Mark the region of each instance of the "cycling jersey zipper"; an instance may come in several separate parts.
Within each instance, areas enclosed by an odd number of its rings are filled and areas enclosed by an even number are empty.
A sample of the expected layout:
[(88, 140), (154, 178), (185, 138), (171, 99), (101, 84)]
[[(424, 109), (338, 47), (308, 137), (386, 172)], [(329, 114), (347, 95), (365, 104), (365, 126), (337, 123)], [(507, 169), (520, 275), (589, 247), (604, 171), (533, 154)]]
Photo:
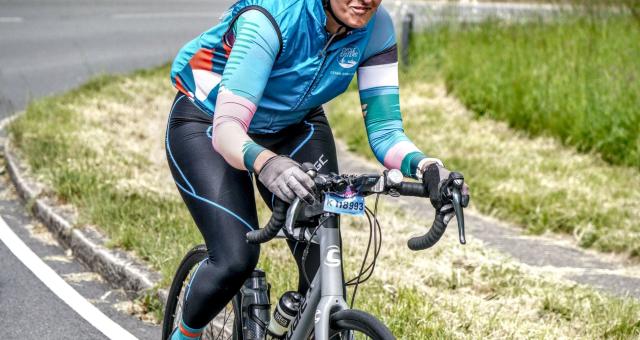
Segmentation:
[(338, 31), (332, 34), (325, 45), (324, 46), (320, 53), (321, 56), (326, 57), (326, 51), (329, 46), (335, 37), (339, 34), (339, 29)]
[(312, 81), (311, 85), (308, 87), (303, 96), (295, 107), (294, 110), (298, 109), (306, 99), (309, 93), (314, 87), (318, 78), (319, 74), (323, 68), (326, 60), (326, 51), (335, 38), (339, 33), (341, 29), (332, 34), (323, 48), (320, 52), (322, 59), (320, 66), (316, 72)]

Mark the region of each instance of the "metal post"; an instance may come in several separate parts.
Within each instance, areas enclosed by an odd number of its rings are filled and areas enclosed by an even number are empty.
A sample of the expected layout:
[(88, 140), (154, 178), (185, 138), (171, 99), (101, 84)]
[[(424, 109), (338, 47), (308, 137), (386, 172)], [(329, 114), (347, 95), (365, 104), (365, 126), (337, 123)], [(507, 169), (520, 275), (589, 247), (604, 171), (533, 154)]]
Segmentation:
[(402, 18), (401, 41), (400, 48), (401, 46), (401, 63), (405, 66), (409, 66), (409, 52), (411, 35), (412, 35), (414, 17), (412, 13), (404, 13)]

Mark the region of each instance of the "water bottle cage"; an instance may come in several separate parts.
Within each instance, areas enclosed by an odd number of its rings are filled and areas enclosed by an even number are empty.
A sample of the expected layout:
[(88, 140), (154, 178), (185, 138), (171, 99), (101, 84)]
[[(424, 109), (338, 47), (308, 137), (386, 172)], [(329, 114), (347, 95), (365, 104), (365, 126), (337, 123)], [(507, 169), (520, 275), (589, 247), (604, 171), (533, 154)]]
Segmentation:
[(251, 320), (258, 324), (261, 328), (266, 329), (268, 325), (269, 324), (258, 318), (258, 316), (253, 313), (248, 312), (250, 311), (257, 310), (268, 310), (269, 312), (271, 305), (269, 304), (249, 304), (251, 305), (244, 306), (242, 309), (242, 314), (246, 316)]
[(266, 315), (269, 315), (270, 308), (270, 304), (250, 304), (241, 307), (241, 313), (242, 317), (241, 321), (243, 330), (247, 329), (248, 326), (247, 323), (248, 320), (252, 321), (259, 329), (269, 334), (268, 329), (268, 324), (269, 320), (264, 321), (259, 318), (253, 311), (260, 310), (267, 310)]

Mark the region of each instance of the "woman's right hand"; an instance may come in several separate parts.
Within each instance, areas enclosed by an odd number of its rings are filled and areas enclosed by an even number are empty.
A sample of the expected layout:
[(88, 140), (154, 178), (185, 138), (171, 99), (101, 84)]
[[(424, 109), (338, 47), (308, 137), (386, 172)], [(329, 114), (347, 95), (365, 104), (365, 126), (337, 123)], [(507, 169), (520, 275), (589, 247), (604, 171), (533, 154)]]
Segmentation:
[[(449, 176), (451, 172), (439, 163), (437, 161), (426, 165), (422, 175), (423, 186), (428, 190), (431, 203), (436, 210), (436, 212), (445, 214), (445, 225), (453, 216), (454, 212), (453, 205), (442, 196), (442, 187), (447, 185), (448, 181), (450, 181)], [(470, 196), (468, 184), (464, 183), (461, 192), (461, 203), (462, 207), (468, 207)]]
[(315, 200), (311, 192), (313, 191), (314, 183), (313, 179), (301, 169), (301, 165), (297, 162), (288, 157), (281, 155), (276, 155), (267, 160), (261, 168), (258, 175), (258, 180), (270, 191), (283, 201), (290, 203), (297, 197), (310, 204)]

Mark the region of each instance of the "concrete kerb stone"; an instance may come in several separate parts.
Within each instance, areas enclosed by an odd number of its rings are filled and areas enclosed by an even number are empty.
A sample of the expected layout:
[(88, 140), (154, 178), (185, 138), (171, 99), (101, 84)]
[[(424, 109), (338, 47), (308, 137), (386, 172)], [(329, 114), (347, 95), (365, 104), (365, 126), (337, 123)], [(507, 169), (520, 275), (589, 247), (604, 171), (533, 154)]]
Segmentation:
[(107, 248), (108, 239), (92, 226), (76, 227), (75, 216), (67, 216), (72, 214), (66, 213), (50, 199), (43, 195), (44, 191), (42, 186), (25, 176), (24, 167), (14, 151), (9, 138), (4, 141), (3, 150), (7, 170), (10, 178), (22, 200), (35, 216), (39, 220), (51, 231), (63, 246), (71, 250), (76, 258), (85, 264), (93, 271), (99, 274), (114, 287), (121, 288), (128, 292), (138, 296), (151, 292), (155, 293), (163, 305), (167, 302), (167, 291), (157, 287), (162, 275), (153, 270), (129, 253), (121, 250)]

